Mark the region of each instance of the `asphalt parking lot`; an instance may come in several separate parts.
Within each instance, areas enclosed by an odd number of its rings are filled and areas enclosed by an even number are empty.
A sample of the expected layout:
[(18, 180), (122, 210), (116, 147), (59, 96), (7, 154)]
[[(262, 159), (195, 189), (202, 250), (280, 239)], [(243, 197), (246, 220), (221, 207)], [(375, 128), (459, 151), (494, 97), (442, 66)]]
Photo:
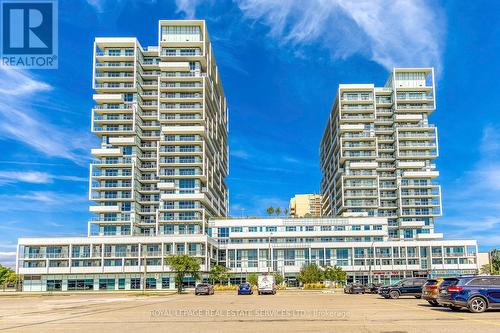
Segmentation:
[(473, 314), (466, 311), (452, 312), (446, 309), (430, 307), (425, 301), (412, 298), (401, 298), (397, 300), (387, 300), (375, 295), (347, 295), (339, 291), (333, 292), (286, 290), (274, 295), (262, 295), (238, 296), (232, 292), (217, 292), (212, 296), (195, 296), (191, 294), (153, 294), (148, 296), (118, 293), (100, 294), (67, 294), (41, 295), (0, 296), (0, 331), (11, 332), (162, 332), (305, 332), (392, 332), (500, 332), (500, 311), (490, 311), (480, 314)]

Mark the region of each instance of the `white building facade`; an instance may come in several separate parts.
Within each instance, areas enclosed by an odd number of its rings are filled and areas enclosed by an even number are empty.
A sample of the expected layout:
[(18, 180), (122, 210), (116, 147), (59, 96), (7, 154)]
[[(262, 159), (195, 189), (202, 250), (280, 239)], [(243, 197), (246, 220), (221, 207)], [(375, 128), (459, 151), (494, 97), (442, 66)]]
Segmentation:
[[(411, 276), (440, 276), (478, 273), (476, 240), (442, 240), (432, 229), (432, 223), (417, 219), (400, 221), (396, 215), (372, 214), (362, 217), (328, 218), (287, 218), (239, 219), (227, 218), (228, 194), (225, 179), (228, 173), (228, 114), (226, 102), (204, 21), (159, 21), (157, 46), (143, 48), (135, 38), (97, 38), (94, 47), (93, 81), (95, 106), (92, 111), (92, 131), (100, 138), (101, 146), (91, 151), (96, 158), (90, 168), (90, 199), (96, 203), (89, 208), (96, 215), (88, 224), (88, 236), (81, 237), (19, 238), (15, 271), (22, 277), (24, 291), (125, 290), (158, 290), (175, 288), (174, 275), (167, 263), (167, 257), (178, 254), (189, 255), (199, 259), (202, 279), (207, 279), (212, 265), (221, 264), (230, 269), (232, 283), (242, 282), (252, 273), (280, 272), (290, 286), (297, 285), (296, 275), (305, 263), (315, 263), (322, 267), (338, 265), (347, 272), (349, 281), (384, 283)], [(433, 168), (426, 159), (415, 162), (413, 158), (404, 163), (414, 163), (390, 175), (398, 185), (401, 178), (427, 177)], [(409, 229), (411, 222), (424, 231), (415, 237), (394, 237), (393, 215)], [(377, 189), (377, 202), (385, 208), (385, 192), (380, 185)], [(197, 281), (188, 276), (182, 283), (187, 287), (193, 287)], [(399, 199), (404, 200), (401, 186)], [(372, 99), (378, 92), (372, 88)], [(382, 175), (369, 176), (381, 180)]]
[[(17, 272), (24, 277), (23, 287), (25, 291), (170, 289), (174, 288), (174, 275), (166, 263), (166, 258), (171, 255), (186, 254), (199, 258), (201, 263), (202, 279), (207, 279), (210, 266), (220, 263), (231, 269), (231, 283), (241, 283), (252, 273), (280, 272), (290, 286), (297, 286), (296, 276), (304, 264), (315, 263), (321, 267), (340, 266), (348, 275), (348, 281), (387, 283), (407, 277), (420, 276), (450, 276), (464, 274), (477, 274), (479, 269), (477, 257), (477, 243), (473, 240), (395, 240), (389, 238), (387, 218), (360, 217), (356, 218), (307, 218), (213, 219), (208, 222), (208, 235), (100, 236), (65, 238), (23, 238), (19, 240)], [(185, 287), (192, 287), (197, 282), (188, 277), (184, 280)]]
[(438, 155), (437, 127), (429, 122), (429, 118), (436, 108), (434, 80), (434, 72), (432, 68), (394, 68), (384, 87), (377, 87), (373, 84), (340, 84), (321, 142), (320, 153), (320, 164), (323, 176), (321, 183), (322, 211), (324, 216), (347, 216), (362, 213), (368, 216), (387, 217), (389, 222), (389, 237), (394, 238), (441, 238), (442, 234), (430, 235), (434, 233), (434, 219), (442, 214), (441, 203), (441, 188), (435, 181), (439, 174), (433, 161)]

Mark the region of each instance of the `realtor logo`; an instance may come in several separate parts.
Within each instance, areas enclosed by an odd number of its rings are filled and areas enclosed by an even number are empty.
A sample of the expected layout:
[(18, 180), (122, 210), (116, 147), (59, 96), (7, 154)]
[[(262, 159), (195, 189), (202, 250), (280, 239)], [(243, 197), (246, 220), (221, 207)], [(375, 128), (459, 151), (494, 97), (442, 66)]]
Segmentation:
[(1, 27), (2, 65), (11, 66), (33, 68), (57, 68), (57, 0), (1, 0), (1, 14), (2, 22)]

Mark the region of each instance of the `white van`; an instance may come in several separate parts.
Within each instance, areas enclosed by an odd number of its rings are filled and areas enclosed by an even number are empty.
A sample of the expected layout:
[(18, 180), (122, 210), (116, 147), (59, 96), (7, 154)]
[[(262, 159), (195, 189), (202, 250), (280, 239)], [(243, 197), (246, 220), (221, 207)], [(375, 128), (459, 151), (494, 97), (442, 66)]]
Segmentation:
[(258, 293), (259, 295), (264, 294), (276, 294), (276, 292), (275, 279), (273, 275), (269, 274), (265, 275), (259, 275), (258, 278)]

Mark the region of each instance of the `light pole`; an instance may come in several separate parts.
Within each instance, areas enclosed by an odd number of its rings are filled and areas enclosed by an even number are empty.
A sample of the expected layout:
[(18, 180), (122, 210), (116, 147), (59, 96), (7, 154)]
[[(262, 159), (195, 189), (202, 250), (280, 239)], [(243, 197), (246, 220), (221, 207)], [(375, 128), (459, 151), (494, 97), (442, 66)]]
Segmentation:
[(368, 282), (369, 284), (372, 283), (372, 259), (374, 262), (375, 258), (374, 243), (376, 241), (372, 241), (370, 248), (371, 248), (371, 254), (372, 254), (370, 259), (369, 260), (369, 271)]
[[(147, 270), (147, 262), (146, 251), (144, 251), (143, 250), (144, 255), (143, 258), (144, 262), (143, 266), (144, 265), (143, 283), (143, 293), (145, 293), (146, 289)], [(144, 248), (142, 249), (144, 250)], [(147, 250), (147, 248), (145, 249)]]
[(269, 260), (268, 269), (268, 273), (270, 273), (270, 268), (272, 264), (271, 247), (271, 237), (273, 234), (271, 231), (268, 238), (268, 252)]

